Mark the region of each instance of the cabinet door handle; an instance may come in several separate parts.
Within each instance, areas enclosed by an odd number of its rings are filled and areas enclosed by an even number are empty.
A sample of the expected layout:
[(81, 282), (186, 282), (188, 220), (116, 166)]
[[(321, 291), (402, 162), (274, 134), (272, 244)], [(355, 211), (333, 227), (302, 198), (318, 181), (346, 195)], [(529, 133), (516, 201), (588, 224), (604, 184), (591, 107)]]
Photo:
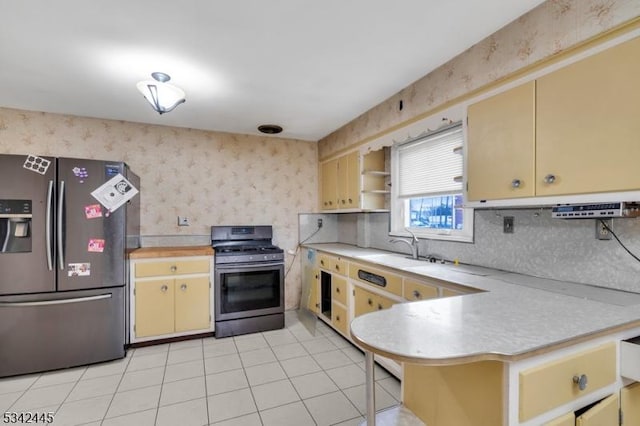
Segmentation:
[(338, 314), (336, 317), (336, 321), (340, 322), (338, 321), (340, 321), (340, 317)]
[(377, 308), (379, 309), (377, 310), (382, 310), (383, 308), (382, 304), (379, 303)]
[(321, 260), (320, 263), (323, 267), (325, 263), (324, 264), (324, 260)]
[(421, 294), (418, 290), (414, 290), (412, 294), (415, 299), (419, 299), (421, 298)]
[(345, 204), (347, 202), (343, 199), (341, 200), (342, 204)]
[(177, 270), (177, 266), (173, 265), (172, 265), (170, 269), (172, 273), (173, 272), (176, 272)]
[(187, 284), (183, 283), (180, 287), (180, 288), (182, 291), (186, 291), (187, 289)]
[(162, 285), (161, 288), (160, 288), (163, 293), (166, 292), (167, 292), (168, 288), (168, 286), (166, 285)]
[(512, 188), (520, 188), (522, 184), (521, 180), (519, 179), (513, 179), (511, 184)]
[(354, 203), (353, 202), (353, 201), (350, 197), (348, 200), (349, 205), (350, 204)]
[(373, 304), (373, 303), (372, 299), (369, 298), (367, 302), (368, 302), (368, 305), (372, 306)]
[(552, 174), (549, 174), (544, 177), (544, 182), (547, 184), (553, 184), (556, 180), (556, 176)]
[(338, 272), (340, 269), (339, 265), (335, 265), (335, 268)]
[(582, 391), (586, 389), (588, 382), (588, 378), (585, 374), (579, 375), (581, 376), (575, 375), (572, 379), (574, 384), (578, 385), (579, 390)]
[(336, 289), (337, 294), (338, 293), (340, 293), (340, 289), (338, 286)]

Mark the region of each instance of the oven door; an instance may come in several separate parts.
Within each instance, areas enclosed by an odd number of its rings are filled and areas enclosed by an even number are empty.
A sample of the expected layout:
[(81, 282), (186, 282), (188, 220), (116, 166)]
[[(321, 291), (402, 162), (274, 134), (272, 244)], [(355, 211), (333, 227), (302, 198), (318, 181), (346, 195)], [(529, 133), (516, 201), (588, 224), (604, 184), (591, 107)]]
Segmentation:
[(253, 264), (231, 264), (215, 265), (215, 321), (221, 321), (273, 314), (284, 312), (284, 263), (269, 263)]

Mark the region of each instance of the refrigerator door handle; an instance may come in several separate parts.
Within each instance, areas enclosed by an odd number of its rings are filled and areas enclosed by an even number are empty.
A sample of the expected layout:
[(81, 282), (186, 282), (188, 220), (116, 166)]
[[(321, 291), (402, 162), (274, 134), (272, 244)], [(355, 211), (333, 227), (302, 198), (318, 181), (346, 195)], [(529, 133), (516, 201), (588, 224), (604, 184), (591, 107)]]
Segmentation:
[(57, 235), (59, 264), (60, 270), (65, 270), (64, 263), (65, 265), (64, 256), (64, 241), (63, 228), (64, 198), (65, 182), (61, 180), (60, 185), (60, 191), (58, 199), (58, 215), (57, 220), (58, 230)]
[(46, 220), (46, 250), (48, 270), (50, 271), (53, 269), (52, 256), (52, 249), (53, 249), (51, 240), (52, 236), (52, 206), (53, 188), (54, 184), (53, 180), (50, 180), (49, 183), (47, 195)]
[(93, 301), (112, 298), (112, 293), (99, 295), (83, 297), (65, 299), (51, 300), (35, 301), (17, 302), (0, 302), (0, 307), (11, 307), (40, 306), (57, 305), (73, 303)]

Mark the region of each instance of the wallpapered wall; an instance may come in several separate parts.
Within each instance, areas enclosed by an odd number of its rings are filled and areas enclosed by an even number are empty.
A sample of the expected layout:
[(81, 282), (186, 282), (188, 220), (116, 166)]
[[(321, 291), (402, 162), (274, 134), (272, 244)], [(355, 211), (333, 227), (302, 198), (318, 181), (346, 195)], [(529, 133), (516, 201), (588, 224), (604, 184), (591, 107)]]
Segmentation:
[[(317, 203), (317, 143), (295, 140), (201, 131), (170, 127), (104, 120), (0, 108), (0, 153), (48, 155), (126, 161), (141, 178), (141, 235), (181, 235), (198, 236), (197, 241), (207, 241), (211, 225), (247, 224), (273, 224), (276, 243), (285, 249), (295, 249), (298, 239), (298, 212), (313, 211)], [(286, 308), (290, 309), (298, 305), (300, 287), (299, 268), (297, 260), (286, 278)], [(177, 227), (177, 215), (190, 217), (190, 227)], [(287, 267), (293, 261), (292, 256), (287, 257)]]
[[(539, 6), (430, 73), (321, 140), (318, 147), (320, 158), (324, 158), (423, 113), (430, 111), (447, 102), (497, 80), (529, 65), (551, 56), (640, 15), (640, 0), (549, 0)], [(404, 109), (399, 112), (398, 101), (403, 99)]]

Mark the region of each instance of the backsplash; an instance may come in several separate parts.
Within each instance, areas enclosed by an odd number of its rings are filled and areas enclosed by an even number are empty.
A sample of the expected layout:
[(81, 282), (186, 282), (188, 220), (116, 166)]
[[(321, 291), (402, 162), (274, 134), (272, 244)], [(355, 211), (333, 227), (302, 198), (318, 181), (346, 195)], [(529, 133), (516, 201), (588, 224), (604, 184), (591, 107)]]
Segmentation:
[[(463, 243), (420, 239), (419, 251), (421, 255), (431, 255), (449, 260), (457, 259), (462, 263), (483, 266), (545, 278), (588, 284), (640, 293), (640, 263), (632, 258), (614, 239), (604, 241), (596, 240), (594, 220), (567, 220), (551, 219), (550, 209), (514, 209), (510, 210), (475, 210), (475, 243)], [(335, 227), (342, 230), (333, 241), (324, 240), (315, 242), (338, 242), (409, 254), (408, 246), (389, 243), (389, 213), (353, 213), (349, 214), (335, 214)], [(632, 219), (613, 219), (613, 230), (632, 253), (640, 257), (640, 218)], [(514, 216), (514, 234), (503, 233), (503, 216)], [(326, 235), (332, 235), (328, 229)]]
[[(203, 131), (163, 126), (0, 108), (0, 153), (74, 157), (126, 161), (141, 179), (141, 239), (143, 246), (209, 244), (210, 225), (274, 225), (274, 242), (286, 250), (296, 249), (298, 240), (298, 212), (314, 210), (317, 203), (317, 143), (272, 137), (265, 137)], [(300, 291), (299, 261), (291, 267), (286, 280), (286, 309), (298, 306)], [(177, 215), (188, 216), (192, 225), (185, 227), (177, 226)], [(295, 259), (287, 254), (286, 262), (287, 268)]]

